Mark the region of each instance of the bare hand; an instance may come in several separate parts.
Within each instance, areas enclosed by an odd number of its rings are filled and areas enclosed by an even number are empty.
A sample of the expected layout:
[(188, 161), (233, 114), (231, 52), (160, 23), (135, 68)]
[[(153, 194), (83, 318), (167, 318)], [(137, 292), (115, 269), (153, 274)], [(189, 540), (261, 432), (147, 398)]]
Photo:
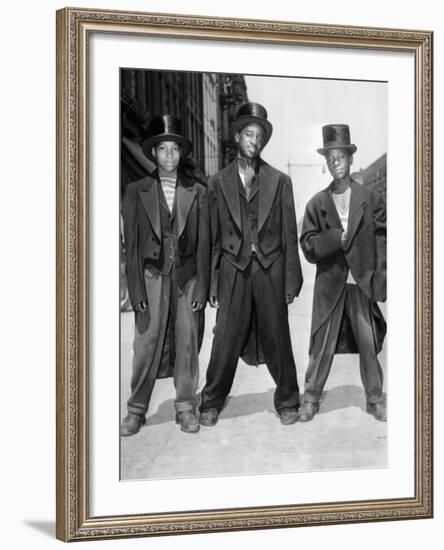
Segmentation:
[(134, 309), (137, 312), (145, 314), (147, 312), (148, 306), (147, 302), (145, 301), (144, 301), (137, 303)]
[(210, 296), (209, 302), (210, 300), (210, 306), (214, 308), (219, 308), (219, 302), (216, 296)]
[(204, 306), (203, 305), (201, 302), (193, 301), (191, 305), (192, 305), (192, 311), (194, 312), (202, 310)]

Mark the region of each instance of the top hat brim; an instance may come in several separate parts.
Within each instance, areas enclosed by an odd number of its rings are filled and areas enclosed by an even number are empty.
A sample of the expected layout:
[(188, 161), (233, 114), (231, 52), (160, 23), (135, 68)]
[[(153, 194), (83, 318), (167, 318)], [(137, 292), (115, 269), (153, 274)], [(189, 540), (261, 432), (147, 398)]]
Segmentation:
[(235, 133), (241, 131), (245, 127), (253, 123), (258, 124), (264, 128), (265, 132), (265, 141), (264, 146), (266, 145), (271, 137), (273, 131), (273, 127), (271, 123), (267, 120), (263, 118), (252, 115), (245, 115), (240, 117), (233, 122), (233, 132)]
[(327, 145), (322, 148), (318, 148), (316, 151), (322, 155), (325, 155), (327, 151), (331, 150), (332, 149), (344, 149), (348, 150), (351, 155), (355, 153), (357, 149), (356, 145), (352, 144), (334, 143), (332, 143)]
[(151, 160), (155, 160), (152, 154), (152, 148), (158, 143), (171, 141), (179, 143), (182, 147), (182, 152), (181, 157), (186, 158), (191, 151), (192, 147), (192, 143), (188, 139), (181, 135), (171, 133), (169, 134), (164, 134), (147, 138), (142, 144), (142, 149), (145, 155)]

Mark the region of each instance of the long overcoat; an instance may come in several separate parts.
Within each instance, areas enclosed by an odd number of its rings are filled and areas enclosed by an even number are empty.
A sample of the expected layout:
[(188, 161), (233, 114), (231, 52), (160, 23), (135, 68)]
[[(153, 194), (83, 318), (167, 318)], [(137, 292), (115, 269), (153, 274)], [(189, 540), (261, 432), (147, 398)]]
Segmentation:
[[(341, 243), (342, 225), (330, 192), (330, 186), (316, 194), (308, 203), (306, 207), (300, 241), (304, 255), (309, 262), (316, 264), (316, 275), (314, 288), (310, 347), (311, 351), (315, 334), (328, 319), (339, 300), (345, 288), (349, 270), (356, 282), (371, 302), (371, 313), (377, 350), (381, 349), (386, 331), (386, 324), (377, 303), (386, 301), (386, 212), (384, 200), (380, 194), (351, 180), (351, 188), (347, 244), (344, 251)], [(336, 349), (336, 353), (356, 353), (357, 347), (348, 320), (345, 315)]]

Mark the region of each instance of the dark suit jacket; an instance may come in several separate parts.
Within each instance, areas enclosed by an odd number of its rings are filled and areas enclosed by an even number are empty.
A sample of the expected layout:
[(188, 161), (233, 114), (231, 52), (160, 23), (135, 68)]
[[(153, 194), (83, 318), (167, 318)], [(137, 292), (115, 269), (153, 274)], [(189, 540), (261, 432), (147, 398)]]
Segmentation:
[[(156, 172), (128, 185), (124, 195), (122, 210), (124, 224), (125, 246), (127, 268), (128, 288), (133, 307), (140, 302), (147, 300), (144, 278), (144, 267), (148, 265), (150, 269), (165, 274), (168, 270), (168, 251), (164, 250), (164, 242), (162, 232), (160, 204), (163, 198)], [(178, 283), (181, 287), (194, 276), (197, 276), (193, 300), (206, 304), (208, 296), (210, 265), (210, 241), (207, 192), (204, 186), (188, 178), (179, 172), (175, 196), (175, 203), (172, 214), (172, 232), (174, 236), (174, 250), (176, 275)]]
[[(292, 185), (289, 177), (260, 159), (256, 177), (256, 190), (252, 190), (251, 201), (254, 193), (258, 193), (258, 212), (257, 221), (258, 243), (258, 259), (267, 268), (282, 254), (285, 259), (285, 292), (293, 298), (299, 294), (303, 281), (298, 249), (298, 239)], [(238, 269), (243, 270), (247, 266), (251, 256), (251, 243), (247, 240), (242, 221), (237, 160), (233, 162), (209, 180), (208, 189), (212, 236), (211, 282), (210, 295), (218, 296), (219, 267), (222, 255)]]
[(310, 350), (316, 332), (326, 321), (336, 305), (345, 287), (349, 269), (358, 285), (373, 304), (372, 311), (377, 328), (379, 350), (385, 334), (385, 323), (376, 302), (386, 300), (386, 210), (382, 195), (352, 180), (348, 226), (348, 242), (344, 251), (341, 244), (342, 225), (328, 187), (315, 195), (307, 204), (300, 241), (306, 260), (317, 265), (314, 292)]

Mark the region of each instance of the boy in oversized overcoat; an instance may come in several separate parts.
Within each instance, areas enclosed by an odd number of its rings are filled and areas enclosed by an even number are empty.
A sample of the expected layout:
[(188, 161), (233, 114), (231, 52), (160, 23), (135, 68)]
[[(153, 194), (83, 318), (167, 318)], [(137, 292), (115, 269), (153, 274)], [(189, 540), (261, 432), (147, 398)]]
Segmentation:
[(137, 433), (144, 422), (154, 384), (160, 370), (172, 367), (176, 394), (175, 401), (176, 421), (184, 432), (195, 433), (200, 429), (196, 415), (197, 399), (196, 394), (199, 374), (198, 355), (200, 343), (199, 330), (202, 326), (203, 311), (208, 298), (210, 267), (210, 236), (207, 194), (206, 187), (186, 175), (182, 169), (181, 160), (186, 158), (191, 149), (191, 142), (182, 135), (180, 120), (170, 115), (161, 115), (153, 119), (148, 130), (148, 137), (143, 144), (144, 153), (156, 163), (157, 169), (150, 175), (128, 185), (125, 191), (122, 210), (124, 227), (128, 288), (135, 315), (134, 355), (133, 359), (130, 397), (127, 404), (128, 414), (122, 422), (120, 432), (123, 437)]
[(356, 146), (351, 144), (349, 127), (345, 123), (323, 126), (323, 147), (317, 151), (324, 156), (333, 180), (327, 188), (317, 193), (307, 204), (300, 240), (302, 249), (307, 260), (316, 265), (309, 358), (305, 381), (304, 401), (299, 416), (300, 421), (310, 421), (319, 409), (319, 404), (335, 353), (359, 353), (360, 373), (366, 396), (367, 412), (380, 421), (386, 421), (386, 407), (383, 395), (383, 373), (377, 356), (382, 346), (387, 326), (377, 303), (386, 301), (386, 212), (384, 200), (380, 194), (356, 182), (349, 174)]
[(233, 127), (239, 157), (209, 180), (208, 188), (212, 235), (212, 259), (210, 304), (218, 309), (211, 355), (206, 377), (206, 384), (202, 391), (200, 423), (205, 426), (214, 426), (232, 386), (238, 361), (245, 351), (253, 326), (259, 345), (253, 354), (260, 348), (270, 373), (276, 385), (273, 403), (282, 423), (291, 424), (296, 421), (299, 404), (299, 390), (289, 331), (287, 307), (299, 293), (302, 285), (302, 273), (299, 259), (297, 229), (292, 186), (290, 178), (263, 161), (259, 155), (272, 135), (272, 124), (268, 121), (266, 108), (256, 103), (247, 103), (239, 108)]

